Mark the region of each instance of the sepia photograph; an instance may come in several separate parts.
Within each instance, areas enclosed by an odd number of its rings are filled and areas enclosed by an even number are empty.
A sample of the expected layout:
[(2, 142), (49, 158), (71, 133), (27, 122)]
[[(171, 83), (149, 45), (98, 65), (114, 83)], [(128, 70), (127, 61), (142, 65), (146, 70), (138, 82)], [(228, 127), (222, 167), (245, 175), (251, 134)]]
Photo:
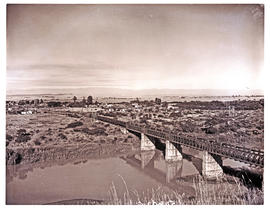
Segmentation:
[(6, 45), (5, 134), (4, 146), (5, 162), (5, 205), (264, 205), (264, 90), (265, 4), (246, 4), (153, 4), (21, 4), (7, 3), (6, 8)]

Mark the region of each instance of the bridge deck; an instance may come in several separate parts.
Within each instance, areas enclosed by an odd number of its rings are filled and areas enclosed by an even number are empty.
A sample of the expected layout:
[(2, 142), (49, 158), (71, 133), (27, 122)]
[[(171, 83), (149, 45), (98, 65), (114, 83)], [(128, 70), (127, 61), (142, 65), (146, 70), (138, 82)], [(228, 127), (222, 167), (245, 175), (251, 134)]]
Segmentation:
[(171, 131), (147, 127), (142, 125), (130, 122), (126, 122), (115, 119), (102, 116), (98, 115), (96, 118), (101, 121), (109, 123), (116, 125), (121, 126), (129, 130), (139, 133), (143, 133), (148, 136), (162, 140), (168, 140), (173, 143), (183, 145), (198, 150), (202, 151), (206, 151), (210, 153), (242, 162), (259, 167), (264, 167), (264, 151), (242, 147), (230, 144), (224, 143), (220, 143), (213, 141), (209, 142), (208, 140), (201, 138), (184, 138), (176, 134)]

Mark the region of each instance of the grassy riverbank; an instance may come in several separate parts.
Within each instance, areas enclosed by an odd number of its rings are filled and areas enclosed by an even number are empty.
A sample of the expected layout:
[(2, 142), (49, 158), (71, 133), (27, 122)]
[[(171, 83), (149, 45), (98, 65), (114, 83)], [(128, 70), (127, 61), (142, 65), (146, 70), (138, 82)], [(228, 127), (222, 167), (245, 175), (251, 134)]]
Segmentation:
[(135, 190), (129, 190), (128, 186), (124, 180), (122, 181), (125, 185), (126, 190), (124, 194), (120, 195), (117, 189), (113, 183), (112, 184), (109, 191), (110, 195), (110, 199), (107, 204), (120, 205), (137, 205), (141, 204), (148, 205), (153, 205), (157, 204), (164, 205), (227, 205), (260, 205), (264, 203), (264, 197), (263, 190), (256, 188), (247, 188), (238, 180), (234, 178), (234, 182), (226, 180), (222, 182), (210, 183), (200, 178), (197, 179), (199, 180), (193, 181), (193, 187), (195, 191), (195, 196), (188, 196), (184, 194), (181, 194), (176, 191), (171, 190), (170, 192), (166, 191), (162, 188), (148, 190), (147, 192), (140, 194)]

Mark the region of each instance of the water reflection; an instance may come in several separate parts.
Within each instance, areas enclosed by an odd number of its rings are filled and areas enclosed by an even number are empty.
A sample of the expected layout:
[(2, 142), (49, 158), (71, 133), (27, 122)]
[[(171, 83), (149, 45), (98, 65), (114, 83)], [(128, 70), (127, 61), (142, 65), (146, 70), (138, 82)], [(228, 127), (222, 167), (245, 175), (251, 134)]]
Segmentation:
[(184, 158), (183, 160), (173, 162), (169, 162), (165, 161), (164, 156), (161, 151), (143, 151), (137, 154), (120, 157), (123, 159), (129, 164), (134, 167), (142, 171), (146, 174), (150, 176), (163, 184), (167, 184), (166, 185), (174, 183), (176, 179), (179, 180), (183, 179), (200, 174), (201, 160), (194, 158), (187, 158), (189, 159)]
[(135, 190), (139, 193), (159, 187), (164, 187), (168, 189), (173, 189), (191, 196), (194, 194), (193, 183), (193, 178), (201, 173), (202, 160), (196, 157), (183, 154), (183, 160), (175, 162), (166, 162), (161, 151), (146, 151), (114, 158), (98, 159), (84, 159), (71, 162), (71, 161), (62, 162), (59, 164), (55, 163), (43, 164), (41, 167), (36, 164), (32, 165), (25, 165), (7, 166), (6, 173), (7, 204), (37, 204), (48, 203), (63, 200), (68, 200), (76, 198), (86, 198), (103, 200), (108, 199), (108, 191), (113, 182), (119, 194), (123, 195), (127, 189), (119, 175), (124, 179), (127, 185), (130, 190)]
[(29, 172), (33, 172), (33, 167), (31, 166), (12, 165), (6, 167), (6, 183), (10, 183), (15, 178), (19, 178), (20, 180), (24, 180), (26, 179)]

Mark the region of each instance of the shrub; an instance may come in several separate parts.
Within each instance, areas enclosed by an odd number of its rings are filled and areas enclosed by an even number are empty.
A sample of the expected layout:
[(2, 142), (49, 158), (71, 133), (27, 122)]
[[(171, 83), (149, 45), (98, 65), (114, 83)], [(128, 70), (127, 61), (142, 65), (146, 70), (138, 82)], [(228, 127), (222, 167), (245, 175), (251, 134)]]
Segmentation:
[(75, 113), (70, 113), (66, 115), (69, 117), (78, 118), (80, 118), (80, 116)]
[(11, 135), (7, 134), (6, 135), (6, 139), (7, 141), (11, 141), (13, 138)]
[(207, 127), (209, 128), (204, 128), (201, 130), (205, 131), (206, 134), (213, 134), (217, 133), (217, 129), (213, 127)]
[(22, 142), (26, 142), (30, 140), (31, 140), (30, 133), (27, 133), (25, 129), (21, 129), (17, 131), (18, 135), (16, 140), (15, 141), (20, 143)]
[(9, 165), (14, 165), (19, 164), (22, 160), (22, 155), (10, 149), (6, 149), (6, 164)]
[(31, 140), (31, 137), (28, 135), (19, 135), (15, 141), (19, 143), (25, 142), (25, 143), (30, 140)]
[(58, 136), (61, 138), (59, 139), (65, 140), (68, 138), (62, 133), (61, 132)]
[(185, 123), (181, 123), (180, 126), (182, 128), (183, 132), (194, 132), (195, 127), (194, 124), (191, 123), (191, 122), (187, 122)]
[(19, 129), (17, 132), (18, 136), (20, 134), (26, 133), (26, 130), (24, 129)]
[(89, 135), (95, 135), (100, 136), (98, 135), (103, 135), (107, 136), (108, 134), (104, 131), (106, 131), (105, 128), (97, 127), (98, 128), (91, 129), (85, 128), (81, 129), (82, 132)]
[(34, 143), (36, 145), (40, 145), (42, 143), (38, 140), (35, 140)]
[(61, 102), (51, 101), (47, 103), (48, 107), (61, 107), (62, 106)]
[(236, 132), (237, 130), (237, 128), (233, 126), (230, 128), (231, 131)]
[(79, 122), (75, 122), (68, 124), (67, 128), (74, 128), (78, 126), (82, 126), (84, 124), (82, 122), (78, 121)]

